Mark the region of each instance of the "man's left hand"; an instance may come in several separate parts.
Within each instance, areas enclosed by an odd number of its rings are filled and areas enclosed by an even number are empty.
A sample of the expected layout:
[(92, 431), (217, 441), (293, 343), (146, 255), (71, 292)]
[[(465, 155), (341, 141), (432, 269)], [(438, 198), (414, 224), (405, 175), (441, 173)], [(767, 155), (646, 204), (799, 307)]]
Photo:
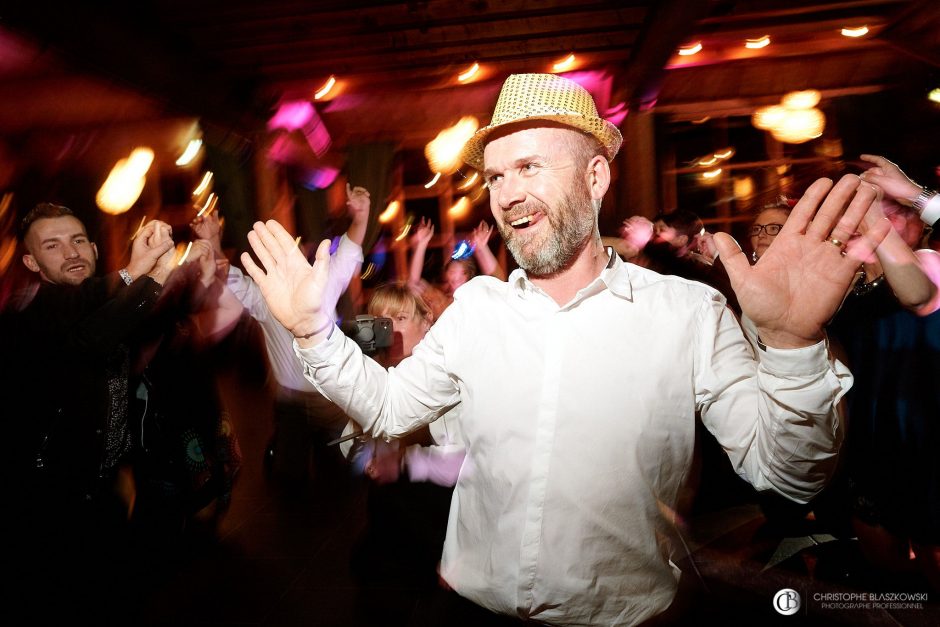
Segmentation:
[(725, 233), (717, 234), (714, 240), (742, 310), (756, 324), (762, 343), (777, 348), (798, 348), (815, 344), (825, 337), (823, 328), (838, 310), (859, 266), (881, 242), (892, 226), (884, 218), (866, 229), (862, 236), (857, 236), (859, 224), (873, 205), (880, 203), (881, 190), (864, 182), (854, 175), (846, 175), (835, 185), (827, 178), (814, 182), (793, 210), (785, 225), (756, 265), (752, 266), (733, 238)]

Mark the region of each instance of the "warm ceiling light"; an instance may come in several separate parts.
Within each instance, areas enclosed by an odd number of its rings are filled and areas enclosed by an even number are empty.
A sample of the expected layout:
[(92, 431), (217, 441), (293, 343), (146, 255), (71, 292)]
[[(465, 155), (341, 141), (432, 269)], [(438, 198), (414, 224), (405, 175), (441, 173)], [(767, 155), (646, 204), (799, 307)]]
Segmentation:
[(175, 162), (178, 167), (183, 167), (191, 163), (198, 153), (202, 145), (202, 139), (191, 139), (181, 156)]
[(935, 88), (928, 93), (928, 99), (933, 102), (940, 103), (940, 87)]
[(441, 174), (440, 172), (436, 172), (433, 178), (427, 183), (423, 186), (427, 189), (429, 189), (432, 187), (437, 183), (440, 178)]
[(470, 207), (470, 203), (467, 197), (461, 197), (448, 211), (449, 216), (453, 219), (456, 220), (463, 218), (468, 214)]
[(698, 164), (699, 166), (708, 167), (714, 165), (718, 160), (717, 156), (712, 156), (708, 158), (699, 159)]
[(432, 172), (451, 174), (456, 171), (462, 162), (461, 153), (463, 148), (466, 143), (479, 127), (479, 123), (475, 117), (467, 116), (462, 118), (453, 126), (443, 130), (430, 142), (425, 146), (425, 154)]
[(793, 91), (785, 95), (781, 100), (781, 104), (788, 109), (809, 109), (814, 107), (819, 103), (821, 96), (820, 92), (816, 90)]
[(96, 203), (101, 210), (112, 215), (117, 215), (125, 212), (130, 209), (139, 197), (146, 182), (146, 174), (154, 160), (154, 152), (150, 148), (140, 147), (134, 150), (128, 158), (119, 160), (112, 169), (107, 178), (96, 195)]
[(746, 39), (745, 43), (745, 47), (749, 49), (758, 49), (763, 48), (767, 46), (771, 43), (771, 38), (767, 35), (758, 38), (752, 39)]
[(779, 105), (774, 105), (758, 108), (752, 116), (752, 124), (757, 128), (763, 130), (769, 130), (780, 124), (782, 120), (786, 115), (787, 110), (783, 107)]
[(735, 154), (735, 150), (729, 147), (723, 151), (718, 152), (714, 153), (715, 157), (721, 160), (727, 159), (731, 157)]
[(554, 72), (564, 72), (569, 70), (573, 68), (575, 64), (576, 60), (576, 56), (572, 53), (562, 60), (556, 63), (552, 66)]
[(699, 41), (689, 45), (678, 48), (678, 54), (681, 56), (691, 56), (696, 54), (703, 49), (701, 42)]
[(379, 215), (378, 220), (379, 222), (384, 224), (390, 222), (397, 214), (400, 208), (400, 203), (398, 200), (394, 200), (389, 203), (384, 211)]
[(331, 75), (324, 85), (315, 93), (314, 98), (315, 100), (319, 100), (327, 96), (336, 84), (335, 76)]
[(722, 172), (722, 168), (716, 168), (716, 169), (708, 171), (702, 173), (702, 177), (707, 180), (713, 179), (719, 176)]
[(807, 109), (790, 111), (779, 125), (770, 130), (775, 139), (782, 142), (798, 144), (820, 137), (825, 127), (825, 115), (818, 109), (813, 108)]
[(475, 62), (464, 72), (458, 76), (458, 81), (462, 83), (469, 81), (476, 76), (480, 69), (479, 64)]
[(869, 30), (867, 26), (864, 25), (859, 27), (848, 27), (840, 29), (843, 36), (855, 38), (864, 36), (864, 35), (868, 34)]

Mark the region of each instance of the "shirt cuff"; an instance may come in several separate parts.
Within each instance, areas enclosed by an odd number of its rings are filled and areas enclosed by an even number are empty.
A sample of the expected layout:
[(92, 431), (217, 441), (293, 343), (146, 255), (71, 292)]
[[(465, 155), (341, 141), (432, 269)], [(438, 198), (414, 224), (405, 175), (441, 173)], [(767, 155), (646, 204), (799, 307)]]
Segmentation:
[(296, 355), (303, 361), (305, 365), (316, 366), (322, 365), (328, 362), (332, 356), (338, 352), (342, 345), (342, 340), (345, 335), (341, 332), (337, 333), (338, 328), (334, 322), (326, 338), (315, 346), (308, 348), (304, 348), (300, 347), (295, 337), (293, 341), (293, 348)]
[(770, 347), (756, 351), (759, 355), (760, 367), (770, 374), (783, 377), (794, 377), (811, 376), (830, 369), (828, 345), (827, 340), (823, 340), (814, 345), (795, 349), (781, 349)]
[(926, 224), (931, 226), (940, 220), (940, 194), (935, 194), (926, 204), (920, 216), (922, 221)]

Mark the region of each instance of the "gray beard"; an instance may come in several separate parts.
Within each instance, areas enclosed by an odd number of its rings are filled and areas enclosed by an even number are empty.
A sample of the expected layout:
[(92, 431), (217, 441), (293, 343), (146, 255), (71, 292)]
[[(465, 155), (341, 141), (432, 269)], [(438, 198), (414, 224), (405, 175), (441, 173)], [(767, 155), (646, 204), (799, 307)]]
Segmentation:
[[(543, 277), (555, 274), (569, 267), (589, 240), (595, 237), (599, 237), (594, 206), (589, 199), (575, 200), (570, 193), (565, 197), (561, 206), (550, 212), (544, 203), (535, 203), (538, 209), (544, 213), (552, 228), (546, 240), (533, 251), (529, 240), (524, 241), (511, 226), (499, 221), (498, 225), (507, 247), (519, 266), (532, 276)], [(531, 250), (526, 250), (527, 244)]]

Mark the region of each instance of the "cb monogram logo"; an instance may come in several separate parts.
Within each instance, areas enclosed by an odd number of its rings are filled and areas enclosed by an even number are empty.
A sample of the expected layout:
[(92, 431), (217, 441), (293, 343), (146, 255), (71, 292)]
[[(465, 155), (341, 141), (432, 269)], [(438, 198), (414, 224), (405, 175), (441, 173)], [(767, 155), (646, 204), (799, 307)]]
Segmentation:
[(786, 615), (792, 615), (798, 612), (801, 606), (801, 598), (798, 592), (792, 589), (781, 589), (775, 595), (773, 601), (774, 608), (779, 614)]

